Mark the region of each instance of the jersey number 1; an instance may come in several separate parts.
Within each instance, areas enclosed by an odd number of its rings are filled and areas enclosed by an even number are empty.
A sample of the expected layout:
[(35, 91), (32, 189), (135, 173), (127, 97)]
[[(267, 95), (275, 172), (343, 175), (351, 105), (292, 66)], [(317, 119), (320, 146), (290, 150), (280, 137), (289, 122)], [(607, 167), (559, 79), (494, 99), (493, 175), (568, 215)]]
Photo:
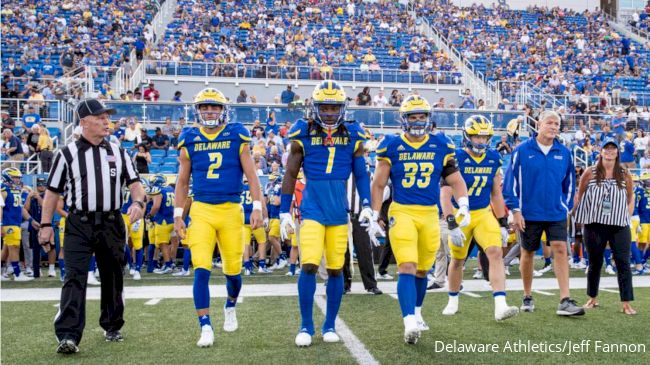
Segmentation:
[(208, 166), (207, 178), (210, 179), (217, 179), (219, 178), (219, 174), (214, 172), (221, 167), (222, 161), (222, 153), (216, 152), (212, 153), (209, 153), (209, 158), (210, 162), (214, 162)]
[(326, 169), (325, 173), (329, 174), (332, 172), (334, 160), (336, 149), (335, 147), (328, 147), (329, 155)]
[(488, 178), (487, 176), (474, 176), (474, 181), (472, 185), (469, 189), (468, 194), (470, 196), (479, 196), (481, 193), (482, 189), (486, 186)]

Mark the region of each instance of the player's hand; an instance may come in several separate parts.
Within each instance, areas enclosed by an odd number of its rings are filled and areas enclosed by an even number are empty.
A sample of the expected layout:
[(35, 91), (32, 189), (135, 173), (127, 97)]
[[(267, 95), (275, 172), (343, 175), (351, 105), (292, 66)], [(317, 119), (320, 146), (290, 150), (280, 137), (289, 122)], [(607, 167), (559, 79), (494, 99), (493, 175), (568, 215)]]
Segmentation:
[[(380, 246), (380, 242), (378, 241), (377, 237), (385, 237), (385, 232), (379, 223), (379, 212), (375, 211), (372, 211), (370, 219), (366, 224), (366, 230), (369, 236), (372, 245), (376, 247)], [(361, 221), (361, 214), (358, 220)]]
[(186, 226), (184, 221), (181, 217), (177, 217), (175, 218), (174, 219), (174, 229), (176, 233), (176, 234), (180, 240), (184, 240), (186, 237)]
[(631, 217), (631, 224), (632, 226), (635, 222), (637, 224), (637, 228), (636, 229), (637, 233), (641, 233), (642, 231), (642, 227), (640, 223), (640, 217), (637, 215), (635, 215)]
[(500, 230), (501, 230), (502, 246), (503, 247), (507, 247), (508, 245), (509, 233), (507, 228), (505, 227), (501, 227)]
[(471, 217), (469, 213), (469, 202), (467, 197), (461, 197), (458, 201), (459, 208), (455, 216), (458, 221), (460, 217), (460, 220), (458, 224), (460, 228), (468, 226), (471, 222)]
[(43, 228), (39, 230), (38, 235), (39, 244), (42, 246), (45, 252), (49, 252), (51, 248), (51, 245), (54, 241), (54, 235), (53, 228), (51, 227), (43, 227)]
[(263, 222), (263, 226), (266, 232), (267, 231), (268, 233), (269, 229), (269, 218), (264, 218)]
[(465, 240), (465, 236), (461, 229), (460, 230), (460, 226), (457, 227), (449, 230), (448, 236), (448, 240), (455, 246), (461, 248), (464, 246)]
[(513, 214), (513, 221), (514, 227), (516, 231), (523, 232), (525, 229), (525, 221), (521, 211), (515, 211)]
[(251, 230), (254, 230), (260, 227), (262, 227), (263, 223), (262, 211), (260, 210), (253, 210), (250, 216), (250, 220)]
[(360, 222), (362, 226), (367, 226), (369, 223), (373, 218), (373, 212), (371, 208), (369, 207), (364, 207), (361, 211), (358, 218), (359, 224)]
[(280, 213), (280, 228), (281, 240), (284, 241), (290, 238), (289, 235), (295, 232), (295, 225), (292, 218), (290, 213)]
[(143, 210), (140, 206), (140, 204), (131, 204), (126, 214), (130, 216), (129, 217), (130, 222), (135, 222), (139, 220), (143, 217)]

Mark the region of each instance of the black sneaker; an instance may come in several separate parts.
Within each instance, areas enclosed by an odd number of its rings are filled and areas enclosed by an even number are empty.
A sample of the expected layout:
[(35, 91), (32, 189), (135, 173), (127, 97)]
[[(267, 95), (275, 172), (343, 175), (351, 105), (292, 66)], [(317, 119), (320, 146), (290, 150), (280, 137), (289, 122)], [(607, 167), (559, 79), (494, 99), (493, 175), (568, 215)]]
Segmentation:
[(56, 351), (57, 353), (66, 354), (73, 354), (79, 352), (79, 349), (77, 345), (73, 340), (69, 339), (65, 339), (60, 341)]
[(384, 293), (379, 289), (376, 287), (375, 287), (367, 290), (368, 293), (375, 295), (380, 295)]
[(562, 316), (579, 316), (585, 314), (584, 308), (577, 305), (576, 301), (572, 299), (567, 297), (562, 299), (555, 314)]
[(119, 330), (115, 331), (106, 331), (105, 334), (105, 340), (108, 342), (122, 342), (123, 340), (124, 339)]
[(427, 287), (427, 290), (433, 290), (445, 288), (434, 281), (430, 286)]
[(345, 288), (344, 291), (343, 295), (344, 293), (344, 295), (347, 294), (351, 293), (351, 288)]
[(521, 304), (520, 310), (523, 312), (533, 312), (535, 307), (534, 302), (532, 296), (525, 296), (523, 299), (522, 306)]

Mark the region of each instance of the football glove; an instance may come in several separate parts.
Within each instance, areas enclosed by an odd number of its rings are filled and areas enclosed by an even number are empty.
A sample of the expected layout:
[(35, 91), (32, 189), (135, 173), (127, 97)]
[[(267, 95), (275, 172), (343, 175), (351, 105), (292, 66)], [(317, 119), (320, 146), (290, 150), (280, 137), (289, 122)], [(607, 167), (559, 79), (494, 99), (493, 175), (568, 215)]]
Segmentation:
[[(369, 236), (371, 244), (375, 247), (377, 247), (381, 245), (377, 238), (378, 236), (385, 237), (385, 233), (381, 226), (379, 225), (378, 220), (379, 216), (379, 212), (375, 211), (372, 211), (371, 216), (369, 221), (366, 221), (366, 230)], [(361, 214), (359, 220), (361, 223)], [(370, 210), (369, 208), (365, 208), (366, 209)]]
[(455, 246), (461, 248), (464, 246), (465, 240), (465, 236), (453, 215), (449, 215), (446, 219), (448, 228), (448, 240)]
[(458, 204), (459, 208), (455, 216), (456, 219), (462, 218), (458, 226), (461, 228), (468, 226), (471, 222), (471, 217), (469, 213), (469, 202), (468, 197), (462, 197), (458, 199)]
[(280, 213), (279, 217), (280, 219), (280, 228), (281, 240), (283, 241), (289, 239), (290, 237), (291, 232), (289, 232), (289, 228), (291, 228), (295, 233), (295, 225), (293, 221), (292, 217), (290, 213)]

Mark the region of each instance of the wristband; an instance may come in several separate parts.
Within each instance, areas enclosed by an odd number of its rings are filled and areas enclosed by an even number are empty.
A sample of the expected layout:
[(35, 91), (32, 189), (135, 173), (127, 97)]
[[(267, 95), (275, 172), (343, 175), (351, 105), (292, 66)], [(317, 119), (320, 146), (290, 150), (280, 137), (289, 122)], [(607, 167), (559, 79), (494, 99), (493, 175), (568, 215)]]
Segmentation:
[(262, 208), (262, 205), (260, 201), (253, 201), (252, 207), (253, 205), (253, 210), (260, 210), (261, 212)]
[(140, 208), (144, 210), (145, 209), (145, 205), (143, 201), (133, 201), (133, 203), (137, 204), (141, 207)]
[(40, 223), (40, 226), (41, 228), (52, 227), (52, 224), (50, 223)]
[(501, 227), (508, 228), (508, 217), (506, 216), (503, 217), (498, 219), (499, 224)]
[(460, 197), (457, 202), (459, 207), (461, 207), (466, 206), (464, 207), (469, 207), (469, 201), (467, 196), (462, 196), (464, 197)]
[(459, 227), (457, 223), (454, 215), (448, 215), (446, 218), (447, 225), (449, 230), (451, 230), (455, 229)]
[(173, 217), (175, 218), (180, 217), (178, 218), (182, 218), (184, 210), (182, 207), (175, 207), (174, 210)]
[(288, 213), (290, 212), (291, 204), (293, 200), (293, 195), (291, 194), (281, 194), (280, 214), (281, 213)]

